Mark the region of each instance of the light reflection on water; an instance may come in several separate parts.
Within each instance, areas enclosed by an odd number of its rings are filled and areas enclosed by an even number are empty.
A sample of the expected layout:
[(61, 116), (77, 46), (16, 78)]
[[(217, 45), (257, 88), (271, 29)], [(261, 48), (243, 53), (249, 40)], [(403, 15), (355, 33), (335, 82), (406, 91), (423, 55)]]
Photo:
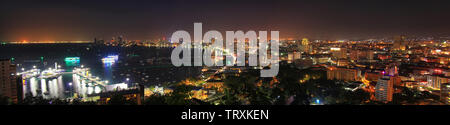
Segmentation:
[(96, 85), (91, 81), (87, 80), (80, 76), (76, 74), (65, 74), (54, 78), (42, 79), (35, 77), (30, 78), (25, 80), (26, 84), (24, 86), (24, 93), (27, 94), (29, 93), (33, 96), (41, 96), (48, 99), (53, 98), (57, 98), (61, 99), (79, 97), (85, 97), (90, 94), (99, 93), (104, 90), (102, 86)]
[[(93, 94), (102, 92), (105, 90), (104, 87), (96, 85), (93, 82), (83, 78), (82, 76), (75, 74), (63, 74), (55, 78), (42, 79), (35, 77), (25, 79), (25, 84), (23, 88), (24, 95), (29, 94), (35, 97), (37, 96), (41, 96), (47, 99), (54, 98), (64, 99), (69, 98), (81, 97), (85, 97), (90, 94)], [(112, 72), (113, 66), (111, 65), (98, 64), (98, 61), (87, 60), (83, 62), (85, 62), (87, 66), (94, 67), (90, 69), (90, 73), (99, 75), (101, 79), (107, 80), (109, 81), (113, 81)], [(68, 72), (72, 72), (73, 67), (68, 67), (64, 68)]]

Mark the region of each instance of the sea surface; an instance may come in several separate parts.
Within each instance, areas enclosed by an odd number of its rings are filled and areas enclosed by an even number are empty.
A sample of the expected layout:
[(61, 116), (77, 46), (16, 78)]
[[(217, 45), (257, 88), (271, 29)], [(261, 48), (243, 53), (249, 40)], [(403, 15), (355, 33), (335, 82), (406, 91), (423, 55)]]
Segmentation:
[[(199, 77), (201, 67), (174, 67), (170, 61), (170, 55), (173, 48), (141, 47), (118, 47), (90, 44), (6, 44), (0, 46), (0, 58), (7, 58), (11, 59), (13, 63), (17, 65), (17, 72), (26, 71), (35, 67), (41, 70), (57, 67), (70, 72), (76, 67), (90, 68), (89, 74), (102, 80), (106, 80), (110, 84), (125, 83), (130, 87), (134, 86), (138, 83), (147, 86), (160, 85), (170, 83), (175, 83), (190, 77)], [(24, 79), (24, 90), (25, 94), (30, 94), (34, 96), (43, 96), (46, 98), (68, 98), (76, 96), (85, 96), (89, 94), (98, 93), (104, 91), (104, 88), (97, 86), (88, 80), (84, 80), (77, 75), (68, 73), (57, 77), (52, 78), (42, 79), (35, 77)], [(109, 56), (118, 56), (118, 60), (113, 63), (103, 63), (102, 59)], [(64, 61), (68, 57), (79, 57), (80, 61), (75, 64)]]

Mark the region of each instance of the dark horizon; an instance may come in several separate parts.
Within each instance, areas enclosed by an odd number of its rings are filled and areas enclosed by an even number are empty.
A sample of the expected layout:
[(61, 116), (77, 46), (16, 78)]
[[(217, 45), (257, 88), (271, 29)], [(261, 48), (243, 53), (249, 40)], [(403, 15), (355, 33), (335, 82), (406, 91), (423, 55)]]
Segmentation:
[(193, 22), (203, 22), (203, 32), (210, 30), (220, 30), (224, 36), (224, 31), (249, 30), (279, 30), (281, 38), (297, 38), (305, 37), (317, 39), (357, 39), (385, 37), (403, 34), (408, 35), (435, 35), (450, 36), (450, 9), (448, 1), (431, 0), (427, 1), (409, 1), (405, 0), (387, 1), (333, 1), (329, 0), (309, 1), (279, 1), (255, 0), (239, 1), (235, 0), (227, 1), (222, 0), (214, 1), (197, 0), (193, 1), (169, 0), (141, 1), (137, 0), (125, 1), (114, 0), (110, 1), (105, 0), (85, 1), (64, 1), (46, 0), (40, 1), (19, 0), (15, 1), (2, 1), (0, 10), (2, 17), (0, 21), (0, 41), (54, 41), (77, 40), (91, 40), (95, 38), (108, 40), (115, 36), (123, 35), (130, 40), (142, 40), (164, 38), (169, 38), (172, 33), (177, 30), (188, 30), (193, 36)]

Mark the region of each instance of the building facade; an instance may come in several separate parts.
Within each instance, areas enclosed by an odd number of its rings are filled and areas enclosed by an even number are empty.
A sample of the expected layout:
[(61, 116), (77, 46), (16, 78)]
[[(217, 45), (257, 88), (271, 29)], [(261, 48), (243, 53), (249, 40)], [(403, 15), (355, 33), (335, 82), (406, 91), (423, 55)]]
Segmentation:
[(450, 93), (450, 83), (443, 83), (445, 84), (441, 84), (440, 98), (443, 103), (444, 101), (444, 104), (449, 105), (450, 105), (450, 95), (449, 97)]
[(22, 92), (22, 88), (21, 77), (16, 76), (16, 66), (12, 64), (10, 60), (8, 59), (0, 59), (0, 95), (8, 97), (13, 103), (17, 103), (22, 100), (23, 95)]
[(332, 80), (352, 81), (359, 81), (358, 74), (358, 70), (354, 69), (336, 67), (332, 67), (328, 70), (327, 71), (327, 79)]
[(428, 75), (427, 78), (427, 87), (429, 87), (433, 89), (438, 90), (441, 88), (441, 84), (450, 82), (449, 79), (450, 81), (450, 77), (439, 75)]
[(379, 79), (375, 88), (375, 96), (376, 100), (387, 103), (388, 102), (392, 101), (393, 94), (394, 90), (393, 88), (394, 84), (394, 79), (393, 79), (389, 76), (384, 76)]

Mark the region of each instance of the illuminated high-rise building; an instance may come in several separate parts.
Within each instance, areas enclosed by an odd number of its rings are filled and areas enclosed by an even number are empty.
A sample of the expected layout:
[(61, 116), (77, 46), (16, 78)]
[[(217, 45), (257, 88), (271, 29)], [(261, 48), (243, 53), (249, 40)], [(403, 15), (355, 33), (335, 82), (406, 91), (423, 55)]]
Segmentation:
[(392, 76), (398, 76), (398, 70), (399, 70), (397, 66), (396, 65), (392, 65), (388, 67), (387, 66), (386, 71), (387, 75)]
[(119, 45), (123, 45), (125, 43), (124, 39), (122, 35), (118, 36), (117, 40), (118, 38), (118, 43)]
[(333, 57), (337, 59), (347, 59), (347, 49), (345, 48), (330, 48), (330, 50), (332, 54)]
[(364, 60), (373, 60), (374, 58), (374, 51), (372, 50), (349, 50), (349, 57), (350, 59), (355, 61)]
[(379, 79), (375, 88), (375, 98), (379, 101), (384, 102), (388, 102), (392, 101), (392, 99), (394, 91), (393, 86), (394, 86), (394, 82), (395, 80), (389, 76), (384, 76)]
[(301, 42), (301, 51), (306, 53), (310, 53), (312, 50), (310, 43), (310, 42), (307, 38), (303, 38)]
[(441, 84), (440, 98), (442, 102), (443, 100), (444, 104), (449, 105), (450, 105), (450, 95), (449, 97), (450, 93), (450, 83), (445, 83)]
[(15, 103), (19, 102), (22, 98), (22, 86), (21, 81), (22, 83), (21, 77), (16, 76), (16, 67), (14, 64), (13, 65), (9, 59), (0, 59), (0, 95), (5, 96), (11, 99), (11, 101)]
[(303, 38), (301, 43), (302, 43), (303, 46), (305, 46), (309, 45), (309, 40), (307, 38)]
[(406, 48), (406, 43), (407, 45), (406, 38), (406, 37), (402, 35), (403, 36), (398, 36), (394, 37), (394, 41), (393, 50), (405, 50)]
[(330, 67), (329, 71), (328, 69), (327, 72), (327, 79), (330, 80), (334, 80), (351, 81), (357, 81), (359, 80), (358, 73), (361, 73), (358, 70), (354, 69), (347, 68), (335, 67)]
[(441, 84), (450, 82), (450, 77), (441, 75), (428, 75), (427, 78), (427, 87), (429, 87), (433, 89), (439, 90), (441, 88)]
[(294, 60), (301, 59), (301, 53), (299, 52), (293, 52), (293, 56)]

